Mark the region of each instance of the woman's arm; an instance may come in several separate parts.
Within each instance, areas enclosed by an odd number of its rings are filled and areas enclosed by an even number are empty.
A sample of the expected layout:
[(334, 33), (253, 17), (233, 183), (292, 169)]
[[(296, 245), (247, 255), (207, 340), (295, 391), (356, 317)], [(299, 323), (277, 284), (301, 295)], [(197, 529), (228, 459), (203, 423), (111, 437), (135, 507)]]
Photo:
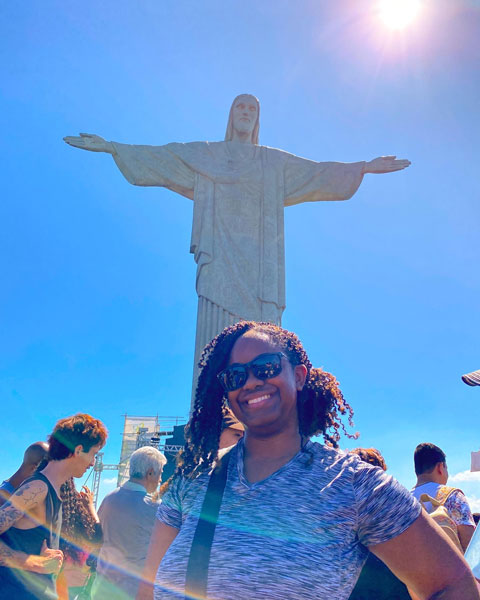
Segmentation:
[(470, 542), (472, 537), (475, 530), (475, 527), (471, 525), (457, 525), (457, 531), (460, 542), (464, 552), (465, 552)]
[(440, 528), (423, 510), (419, 517), (401, 534), (386, 542), (368, 548), (379, 558), (422, 600), (480, 600), (480, 595), (474, 578), (468, 565), (461, 554)]
[(152, 534), (145, 564), (142, 574), (142, 580), (135, 600), (153, 600), (153, 585), (158, 568), (163, 557), (180, 530), (156, 520)]

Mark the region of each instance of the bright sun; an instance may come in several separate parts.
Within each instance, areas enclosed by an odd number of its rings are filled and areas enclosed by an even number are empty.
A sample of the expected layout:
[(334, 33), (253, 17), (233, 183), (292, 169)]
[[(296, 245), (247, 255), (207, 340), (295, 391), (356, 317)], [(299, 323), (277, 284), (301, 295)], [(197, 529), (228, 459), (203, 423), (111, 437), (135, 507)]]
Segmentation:
[(379, 10), (380, 16), (386, 25), (393, 29), (402, 29), (412, 22), (419, 12), (420, 6), (420, 0), (380, 0), (379, 5)]

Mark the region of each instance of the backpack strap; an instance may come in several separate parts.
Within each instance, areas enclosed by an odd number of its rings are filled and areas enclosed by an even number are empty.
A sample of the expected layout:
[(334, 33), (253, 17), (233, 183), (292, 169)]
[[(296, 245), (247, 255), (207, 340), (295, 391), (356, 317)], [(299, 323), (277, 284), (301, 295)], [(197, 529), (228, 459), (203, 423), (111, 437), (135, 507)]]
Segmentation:
[(436, 496), (436, 501), (443, 505), (448, 499), (452, 493), (457, 491), (461, 492), (461, 490), (460, 489), (448, 486), (441, 486), (438, 490)]
[(193, 539), (187, 567), (185, 587), (185, 600), (193, 598), (206, 598), (208, 578), (208, 571), (213, 540), (227, 478), (230, 451), (224, 455), (219, 464), (212, 472)]
[(420, 497), (419, 499), (422, 504), (429, 503), (432, 505), (432, 510), (431, 512), (440, 506), (443, 506), (445, 502), (448, 497), (443, 500), (439, 500), (435, 497), (433, 497), (425, 493), (423, 493)]
[(436, 499), (425, 493), (424, 493), (419, 497), (419, 501), (423, 504), (429, 502), (433, 505), (437, 506), (441, 504)]

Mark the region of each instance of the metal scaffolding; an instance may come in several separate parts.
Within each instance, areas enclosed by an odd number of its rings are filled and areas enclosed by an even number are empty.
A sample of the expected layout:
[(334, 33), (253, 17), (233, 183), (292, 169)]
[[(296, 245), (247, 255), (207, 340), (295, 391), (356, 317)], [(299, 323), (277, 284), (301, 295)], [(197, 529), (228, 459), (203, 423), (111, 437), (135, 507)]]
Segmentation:
[(118, 470), (119, 466), (120, 465), (106, 464), (103, 463), (103, 459), (104, 453), (100, 451), (96, 456), (94, 467), (93, 466), (94, 472), (92, 490), (94, 500), (95, 508), (97, 505), (101, 477), (101, 475), (104, 470)]
[(125, 415), (125, 420), (119, 464), (105, 464), (103, 460), (104, 452), (98, 452), (93, 469), (93, 477), (92, 490), (95, 507), (97, 506), (102, 473), (106, 470), (118, 470), (117, 486), (123, 484), (128, 478), (128, 467), (131, 454), (140, 447), (151, 446), (166, 454), (168, 459), (176, 455), (183, 447), (183, 439), (181, 444), (167, 443), (176, 441), (174, 433), (176, 429), (181, 429), (183, 433), (182, 417), (138, 417)]

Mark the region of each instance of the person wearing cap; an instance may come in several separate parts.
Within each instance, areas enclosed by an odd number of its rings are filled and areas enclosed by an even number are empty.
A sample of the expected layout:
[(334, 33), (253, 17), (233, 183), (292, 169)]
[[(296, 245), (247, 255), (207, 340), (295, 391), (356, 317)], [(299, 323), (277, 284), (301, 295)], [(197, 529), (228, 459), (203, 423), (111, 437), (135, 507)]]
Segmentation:
[(462, 376), (462, 381), (468, 385), (471, 386), (480, 386), (480, 370), (477, 370), (466, 374)]

